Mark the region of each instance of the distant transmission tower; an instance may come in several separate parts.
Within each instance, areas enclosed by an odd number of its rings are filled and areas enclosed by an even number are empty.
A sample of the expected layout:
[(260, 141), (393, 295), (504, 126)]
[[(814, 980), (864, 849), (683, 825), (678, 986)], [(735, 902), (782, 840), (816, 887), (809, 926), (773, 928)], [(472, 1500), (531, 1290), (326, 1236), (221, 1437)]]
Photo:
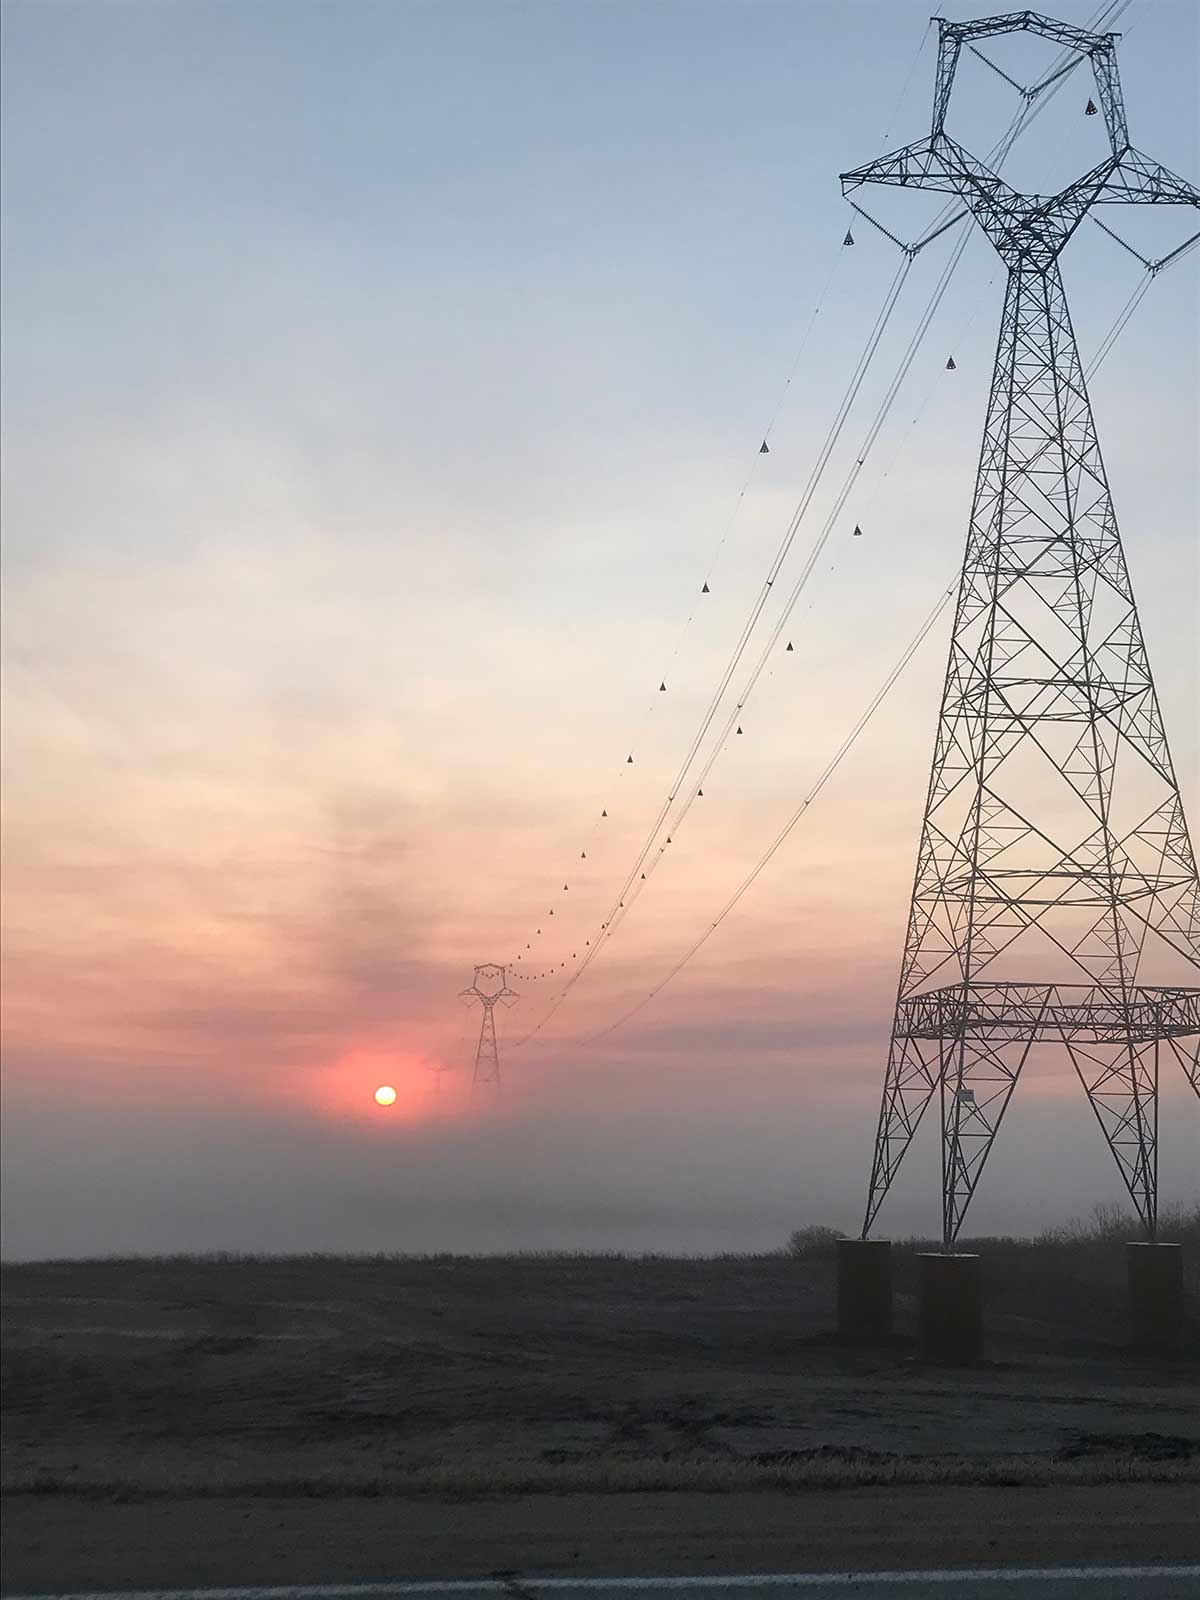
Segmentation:
[[(962, 24), (941, 20), (931, 136), (842, 176), (843, 193), (872, 182), (958, 195), (1007, 264), (1008, 280), (920, 843), (864, 1226), (866, 1237), (935, 1090), (941, 1109), (944, 1243), (954, 1242), (1031, 1046), (1046, 1041), (1065, 1047), (1150, 1238), (1156, 1231), (1159, 1050), (1170, 1050), (1200, 1096), (1200, 989), (1138, 984), (1143, 949), (1172, 950), (1200, 970), (1197, 873), (1058, 267), (1060, 252), (1093, 206), (1120, 203), (1200, 205), (1197, 190), (1129, 146), (1112, 34), (1092, 34), (1026, 11)], [(1112, 150), (1098, 166), (1053, 197), (1018, 194), (945, 133), (944, 122), (963, 43), (1020, 30), (1038, 34), (1090, 59)]]
[(442, 1091), (442, 1079), (446, 1072), (453, 1070), (452, 1065), (439, 1060), (429, 1064), (428, 1070), (433, 1074), (434, 1095), (440, 1097)]
[(493, 964), (475, 966), (473, 986), (460, 992), (460, 998), (469, 1004), (478, 1001), (482, 1007), (481, 1026), (472, 1080), (473, 1089), (500, 1084), (500, 1065), (494, 1018), (495, 1007), (498, 1002), (511, 1007), (520, 997), (507, 986), (506, 967)]

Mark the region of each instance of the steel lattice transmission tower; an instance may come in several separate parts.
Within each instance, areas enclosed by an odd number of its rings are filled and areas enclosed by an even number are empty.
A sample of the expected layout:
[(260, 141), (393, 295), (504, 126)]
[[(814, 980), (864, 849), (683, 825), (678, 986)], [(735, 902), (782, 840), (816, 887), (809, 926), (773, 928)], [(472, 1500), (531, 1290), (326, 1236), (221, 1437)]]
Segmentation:
[(473, 986), (460, 992), (460, 999), (469, 1004), (478, 1001), (482, 1008), (481, 1025), (472, 1080), (472, 1089), (484, 1086), (498, 1086), (501, 1080), (499, 1056), (494, 1017), (495, 1006), (499, 1003), (510, 1006), (518, 1002), (519, 995), (508, 986), (505, 966), (484, 964), (475, 966)]
[[(1007, 265), (1008, 279), (920, 842), (864, 1226), (866, 1236), (935, 1091), (941, 1110), (944, 1242), (954, 1242), (1028, 1053), (1038, 1041), (1064, 1046), (1151, 1239), (1156, 1227), (1159, 1054), (1177, 1059), (1200, 1096), (1200, 989), (1140, 984), (1143, 953), (1200, 970), (1200, 917), (1196, 866), (1127, 570), (1058, 264), (1061, 251), (1093, 206), (1136, 203), (1198, 205), (1198, 190), (1130, 147), (1112, 34), (1089, 33), (1027, 11), (962, 24), (941, 20), (931, 136), (842, 176), (843, 193), (871, 182), (958, 195)], [(1100, 164), (1053, 197), (1018, 194), (944, 131), (958, 57), (965, 43), (1018, 30), (1038, 34), (1090, 59), (1111, 148)]]

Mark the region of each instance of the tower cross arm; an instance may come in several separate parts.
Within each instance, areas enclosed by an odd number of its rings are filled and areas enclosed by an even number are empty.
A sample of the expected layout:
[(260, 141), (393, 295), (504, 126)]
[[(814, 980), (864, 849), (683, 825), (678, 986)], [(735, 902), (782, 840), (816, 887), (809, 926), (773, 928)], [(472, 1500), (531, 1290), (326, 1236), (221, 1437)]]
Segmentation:
[(915, 142), (840, 175), (841, 192), (846, 196), (865, 184), (905, 187), (960, 195), (970, 203), (975, 201), (1006, 204), (1017, 200), (1017, 195), (1000, 178), (944, 134), (938, 134)]
[(1010, 247), (1015, 227), (1030, 204), (983, 163), (941, 131), (839, 176), (843, 194), (847, 195), (866, 183), (950, 193), (960, 198), (1001, 253)]
[[(1200, 206), (1200, 189), (1130, 146), (1117, 157), (1109, 173), (1098, 183), (1092, 179), (1095, 191), (1090, 199), (1092, 204), (1139, 203)], [(1084, 178), (1071, 188), (1089, 185), (1089, 178)]]
[(840, 175), (843, 195), (869, 184), (927, 190), (958, 195), (1004, 258), (1011, 260), (1029, 254), (1044, 262), (1057, 254), (1093, 205), (1127, 203), (1200, 206), (1200, 190), (1128, 145), (1108, 156), (1097, 166), (1054, 196), (1020, 195), (956, 141), (941, 131)]
[[(1040, 206), (1040, 213), (1047, 223), (1057, 217), (1060, 233), (1060, 249), (1085, 215), (1096, 205), (1129, 203), (1200, 206), (1200, 191), (1193, 185), (1131, 148), (1112, 157)], [(1030, 212), (1030, 221), (1037, 216)]]

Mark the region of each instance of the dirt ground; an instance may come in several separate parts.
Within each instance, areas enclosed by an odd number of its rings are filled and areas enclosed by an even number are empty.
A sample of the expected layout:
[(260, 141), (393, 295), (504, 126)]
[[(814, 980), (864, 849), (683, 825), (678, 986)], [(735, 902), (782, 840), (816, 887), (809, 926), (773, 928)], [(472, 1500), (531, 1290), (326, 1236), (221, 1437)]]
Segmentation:
[[(1174, 1527), (1195, 1527), (1200, 1473), (1200, 1359), (1191, 1323), (1188, 1354), (1173, 1360), (1136, 1359), (1125, 1348), (1122, 1287), (1103, 1263), (1076, 1271), (1067, 1260), (1020, 1265), (984, 1251), (988, 1359), (968, 1370), (926, 1368), (914, 1356), (912, 1261), (900, 1259), (897, 1336), (886, 1350), (846, 1351), (833, 1339), (833, 1263), (776, 1256), (697, 1260), (580, 1257), (110, 1261), (12, 1266), (4, 1269), (4, 1485), (7, 1496), (7, 1584), (38, 1588), (90, 1580), (64, 1565), (71, 1549), (119, 1558), (122, 1539), (160, 1553), (174, 1548), (171, 1528), (209, 1528), (219, 1553), (238, 1549), (238, 1528), (287, 1529), (291, 1520), (311, 1529), (373, 1526), (388, 1507), (392, 1558), (409, 1545), (397, 1530), (423, 1526), (425, 1548), (450, 1572), (456, 1539), (478, 1569), (530, 1564), (486, 1535), (491, 1506), (519, 1507), (556, 1540), (551, 1559), (574, 1571), (561, 1534), (577, 1507), (594, 1502), (610, 1510), (580, 1517), (589, 1538), (571, 1545), (604, 1571), (598, 1532), (655, 1500), (694, 1506), (698, 1536), (746, 1520), (738, 1506), (780, 1504), (779, 1529), (734, 1539), (727, 1561), (794, 1539), (796, 1517), (817, 1528), (865, 1495), (1001, 1494), (1006, 1504), (1045, 1509), (1045, 1495), (1084, 1496), (1067, 1559), (1085, 1559), (1088, 1527), (1098, 1551), (1122, 1524), (1087, 1496), (1139, 1493)], [(201, 1581), (196, 1573), (175, 1571), (146, 1581)]]

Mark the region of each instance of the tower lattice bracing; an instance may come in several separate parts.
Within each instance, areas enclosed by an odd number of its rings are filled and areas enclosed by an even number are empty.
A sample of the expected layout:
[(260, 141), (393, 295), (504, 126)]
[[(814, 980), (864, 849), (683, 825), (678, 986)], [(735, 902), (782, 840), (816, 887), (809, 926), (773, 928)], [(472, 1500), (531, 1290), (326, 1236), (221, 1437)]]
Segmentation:
[[(942, 21), (931, 137), (842, 176), (844, 192), (872, 182), (958, 195), (1006, 263), (1008, 278), (919, 849), (864, 1226), (868, 1233), (919, 1123), (936, 1093), (941, 1115), (944, 1242), (954, 1242), (1028, 1054), (1040, 1042), (1065, 1048), (1150, 1238), (1156, 1227), (1159, 1064), (1178, 1062), (1200, 1096), (1200, 988), (1179, 986), (1200, 971), (1200, 905), (1196, 869), (1057, 260), (1090, 208), (1121, 202), (1198, 206), (1197, 190), (1129, 146), (1112, 34), (1093, 34), (1023, 12), (965, 24)], [(1037, 33), (1090, 59), (1112, 149), (1101, 164), (1053, 197), (1018, 194), (946, 134), (944, 121), (963, 43), (1020, 29)]]
[(507, 985), (507, 968), (492, 963), (475, 966), (473, 985), (460, 993), (460, 998), (467, 1004), (478, 1002), (481, 1007), (481, 1025), (472, 1080), (472, 1088), (498, 1086), (501, 1080), (499, 1055), (494, 1015), (496, 1004), (514, 1005), (520, 997)]

